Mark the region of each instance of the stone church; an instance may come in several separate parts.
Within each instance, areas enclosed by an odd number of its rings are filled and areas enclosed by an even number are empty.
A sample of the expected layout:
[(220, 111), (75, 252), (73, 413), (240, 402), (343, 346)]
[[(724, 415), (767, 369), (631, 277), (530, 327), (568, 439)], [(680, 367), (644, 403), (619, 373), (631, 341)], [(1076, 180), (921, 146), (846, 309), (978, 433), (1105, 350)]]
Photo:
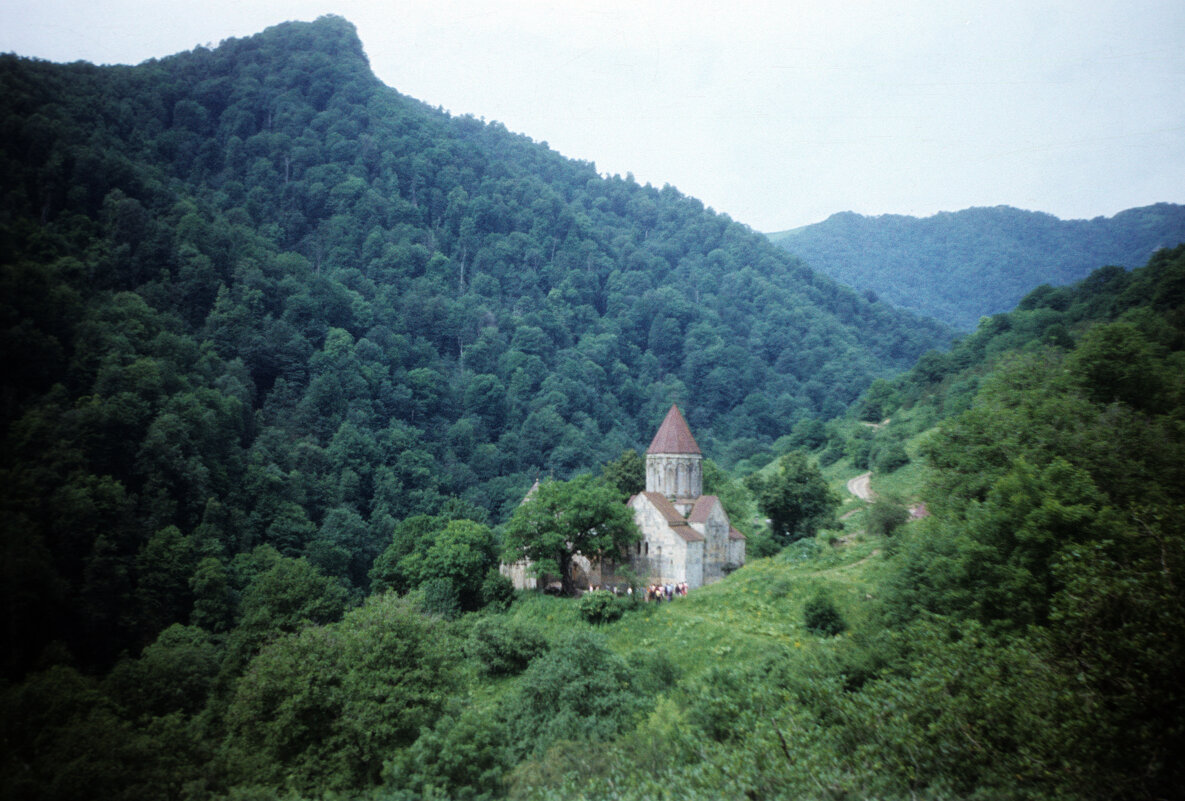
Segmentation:
[(646, 452), (646, 489), (628, 501), (643, 536), (629, 560), (635, 572), (649, 582), (668, 583), (686, 582), (691, 589), (722, 579), (729, 570), (744, 565), (746, 538), (731, 525), (722, 505), (716, 495), (703, 495), (702, 454), (676, 404), (672, 406)]
[[(684, 582), (692, 589), (720, 580), (731, 570), (744, 564), (746, 539), (731, 524), (717, 496), (703, 494), (702, 454), (686, 422), (676, 405), (672, 405), (646, 452), (646, 488), (627, 501), (643, 537), (626, 553), (600, 563), (578, 555), (572, 562), (576, 586), (625, 584), (627, 577), (621, 568), (628, 565), (633, 577), (643, 584)], [(530, 574), (529, 563), (524, 561), (500, 567), (519, 589), (539, 587), (539, 579)]]

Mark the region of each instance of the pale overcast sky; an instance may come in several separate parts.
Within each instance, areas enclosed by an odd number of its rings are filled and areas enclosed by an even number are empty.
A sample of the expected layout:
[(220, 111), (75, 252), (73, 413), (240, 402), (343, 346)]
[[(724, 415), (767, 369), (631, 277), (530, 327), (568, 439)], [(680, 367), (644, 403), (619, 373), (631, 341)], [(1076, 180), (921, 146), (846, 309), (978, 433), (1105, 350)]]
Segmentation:
[(355, 24), (375, 72), (387, 85), (430, 104), (500, 122), (571, 157), (594, 161), (601, 173), (632, 173), (641, 182), (668, 183), (760, 231), (775, 231), (821, 220), (836, 211), (924, 215), (974, 206), (1005, 204), (1079, 219), (1162, 201), (1185, 202), (1185, 4), (1182, 0), (929, 2), (710, 2), (450, 0), (367, 2), (363, 0), (202, 0), (86, 0), (82, 2), (0, 0), (0, 50), (62, 62), (133, 63), (256, 32), (284, 20), (339, 14)]

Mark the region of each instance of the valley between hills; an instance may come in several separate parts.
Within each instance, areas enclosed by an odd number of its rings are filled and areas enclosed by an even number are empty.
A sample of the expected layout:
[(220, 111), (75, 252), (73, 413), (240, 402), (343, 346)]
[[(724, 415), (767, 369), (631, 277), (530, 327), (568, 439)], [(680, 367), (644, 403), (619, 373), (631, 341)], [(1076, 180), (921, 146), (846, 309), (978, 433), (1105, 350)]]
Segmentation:
[[(1164, 204), (1071, 224), (1017, 209), (973, 209), (926, 220), (838, 215), (819, 226), (767, 237), (679, 192), (597, 172), (497, 123), (445, 113), (377, 81), (351, 23), (327, 16), (130, 67), (0, 57), (0, 471), (4, 676), (0, 689), (0, 796), (16, 799), (536, 799), (903, 798), (1160, 799), (1180, 796), (1185, 729), (1185, 581), (1185, 249), (1180, 207)], [(716, 580), (661, 601), (640, 598), (658, 578), (635, 568), (643, 536), (623, 505), (646, 490), (645, 446), (673, 406), (686, 416), (703, 491), (745, 547)], [(621, 580), (569, 596), (516, 587), (501, 567), (528, 557), (545, 587), (574, 556), (628, 567)]]

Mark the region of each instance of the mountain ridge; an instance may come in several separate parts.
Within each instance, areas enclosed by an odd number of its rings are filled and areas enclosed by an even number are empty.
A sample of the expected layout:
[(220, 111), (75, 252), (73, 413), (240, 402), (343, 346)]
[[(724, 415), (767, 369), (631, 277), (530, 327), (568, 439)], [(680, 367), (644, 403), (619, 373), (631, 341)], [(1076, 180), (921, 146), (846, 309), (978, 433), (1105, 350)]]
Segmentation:
[(962, 330), (972, 330), (980, 317), (1009, 310), (1032, 289), (1042, 284), (1065, 285), (1084, 277), (1101, 264), (1139, 267), (1157, 250), (1185, 241), (1185, 205), (1157, 203), (1087, 220), (1062, 220), (1047, 212), (1021, 210), (1010, 206), (977, 207), (923, 217), (890, 214), (870, 216), (841, 211), (818, 223), (768, 235), (770, 239), (837, 280), (861, 290), (874, 292), (896, 305), (941, 320)]

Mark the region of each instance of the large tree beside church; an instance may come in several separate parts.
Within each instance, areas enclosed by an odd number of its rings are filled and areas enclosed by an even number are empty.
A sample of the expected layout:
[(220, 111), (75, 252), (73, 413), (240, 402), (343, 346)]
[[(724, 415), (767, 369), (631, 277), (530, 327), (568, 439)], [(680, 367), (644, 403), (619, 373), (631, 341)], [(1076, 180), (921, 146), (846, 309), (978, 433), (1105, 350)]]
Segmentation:
[(579, 553), (591, 559), (615, 553), (642, 538), (629, 509), (621, 503), (616, 490), (594, 476), (583, 475), (566, 482), (548, 480), (540, 483), (514, 513), (504, 530), (506, 561), (517, 561), (525, 556), (541, 574), (560, 574), (565, 595), (574, 593), (571, 571), (573, 557)]

